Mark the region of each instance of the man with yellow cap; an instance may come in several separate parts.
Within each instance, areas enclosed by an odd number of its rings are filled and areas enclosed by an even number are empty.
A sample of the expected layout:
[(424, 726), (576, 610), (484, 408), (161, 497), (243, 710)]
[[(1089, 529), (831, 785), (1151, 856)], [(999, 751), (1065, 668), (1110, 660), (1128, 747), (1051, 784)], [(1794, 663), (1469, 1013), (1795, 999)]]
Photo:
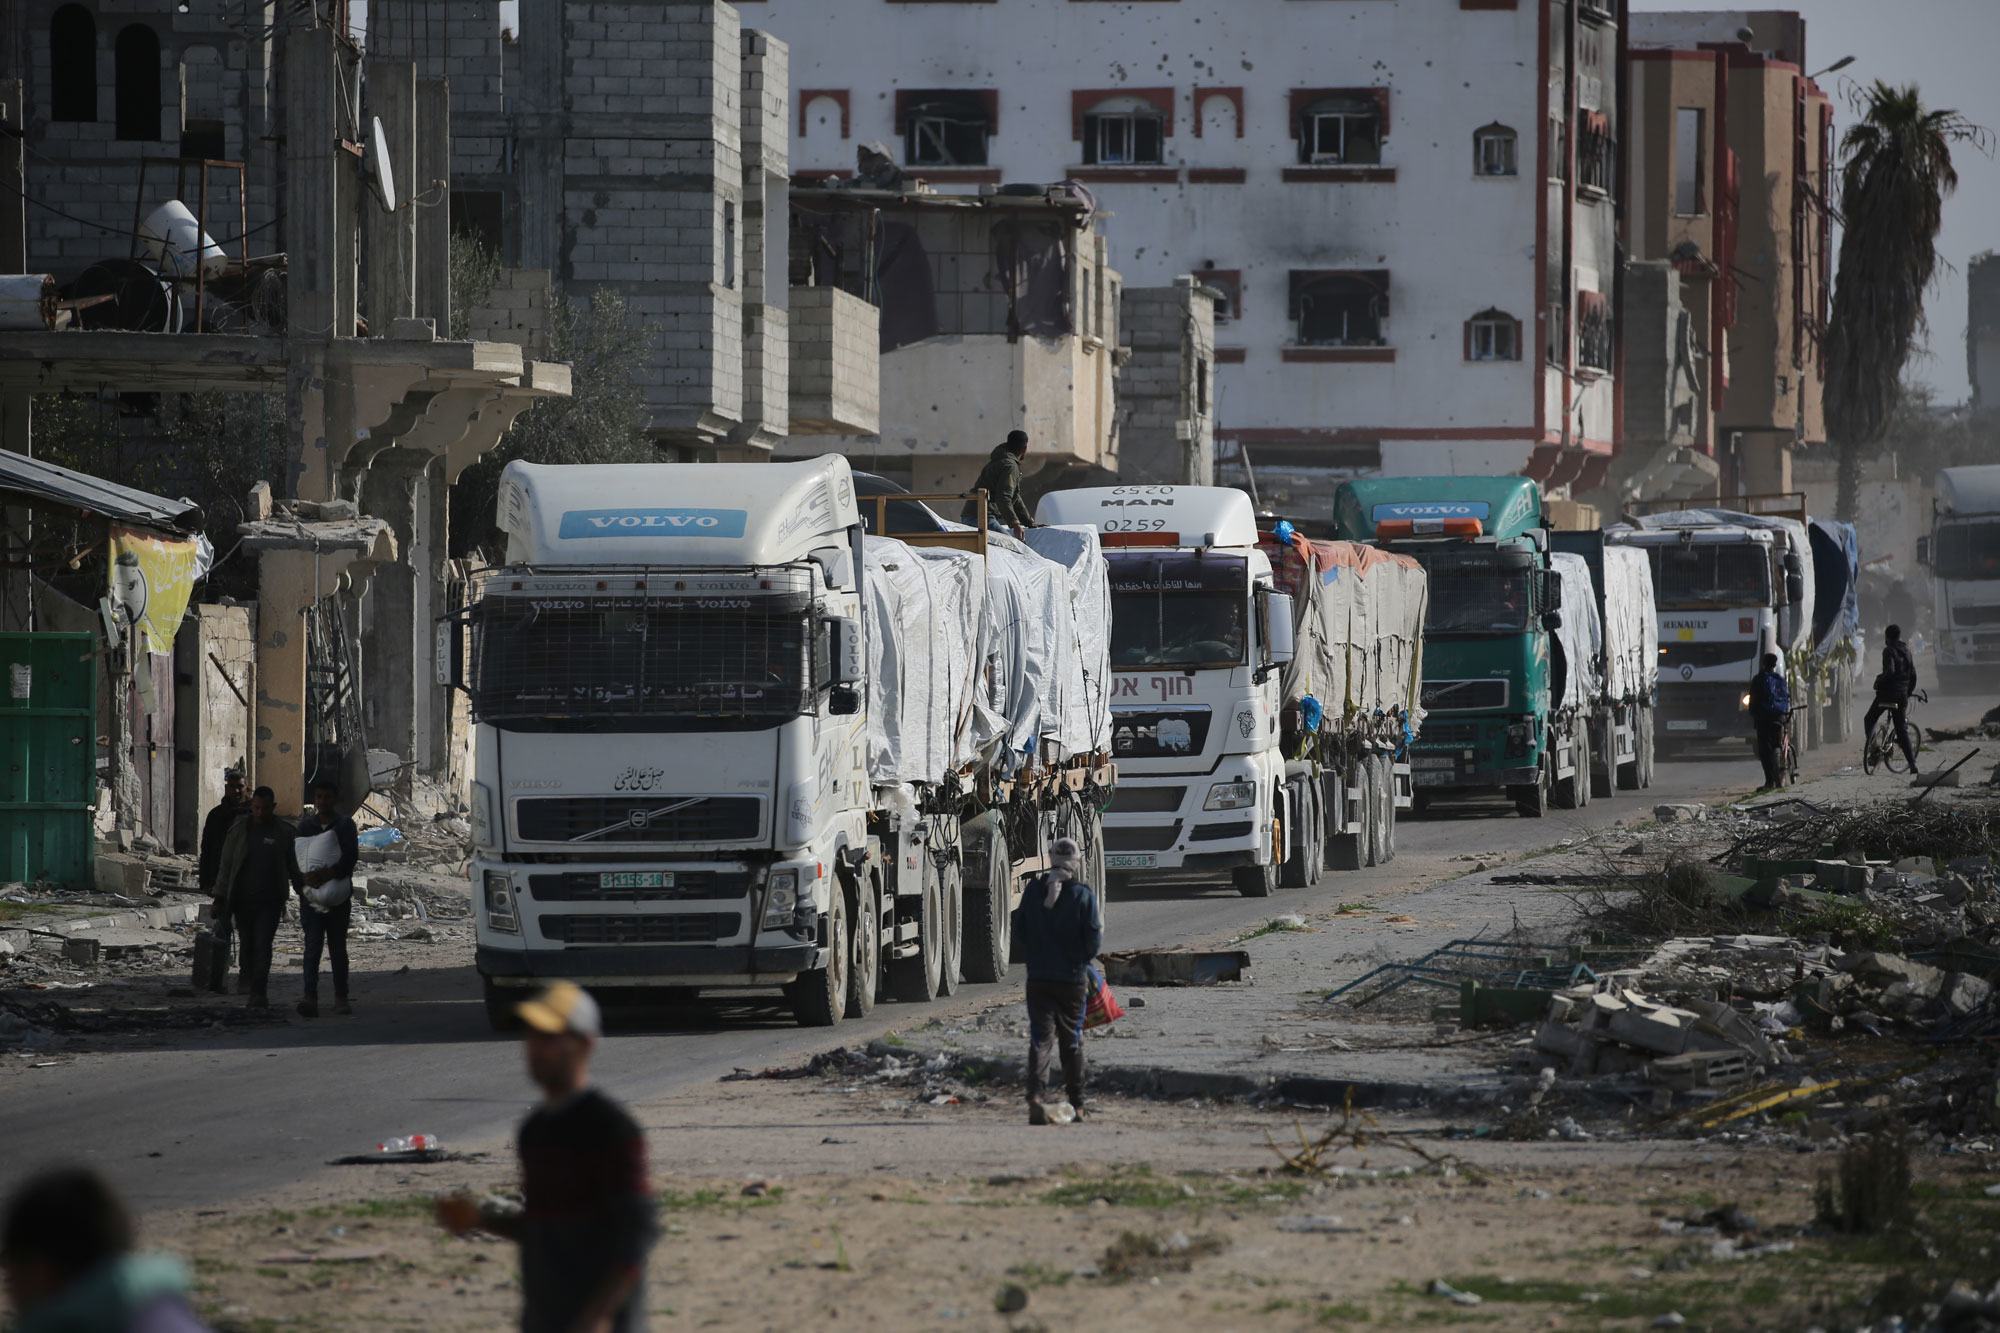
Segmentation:
[(524, 1120), (517, 1137), (524, 1201), (518, 1212), (456, 1196), (438, 1201), (438, 1221), (456, 1235), (478, 1228), (518, 1241), (522, 1255), (523, 1333), (636, 1333), (644, 1328), (644, 1260), (657, 1234), (643, 1131), (621, 1106), (589, 1084), (589, 1062), (602, 1033), (600, 1009), (586, 990), (561, 980), (518, 1007), (529, 1076), (543, 1092), (544, 1101)]

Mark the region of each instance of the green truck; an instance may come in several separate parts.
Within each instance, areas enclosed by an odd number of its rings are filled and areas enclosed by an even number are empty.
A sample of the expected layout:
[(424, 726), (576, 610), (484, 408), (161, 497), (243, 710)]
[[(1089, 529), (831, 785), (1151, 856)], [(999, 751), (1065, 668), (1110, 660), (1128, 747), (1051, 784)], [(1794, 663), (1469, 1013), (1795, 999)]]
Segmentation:
[(1344, 482), (1335, 495), (1336, 536), (1366, 542), (1419, 560), (1430, 577), (1421, 699), (1426, 719), (1411, 752), (1416, 810), (1447, 793), (1502, 789), (1523, 816), (1541, 818), (1552, 804), (1573, 809), (1590, 799), (1589, 719), (1596, 667), (1597, 613), (1587, 568), (1561, 569), (1580, 558), (1552, 552), (1538, 485), (1523, 476), (1378, 477)]

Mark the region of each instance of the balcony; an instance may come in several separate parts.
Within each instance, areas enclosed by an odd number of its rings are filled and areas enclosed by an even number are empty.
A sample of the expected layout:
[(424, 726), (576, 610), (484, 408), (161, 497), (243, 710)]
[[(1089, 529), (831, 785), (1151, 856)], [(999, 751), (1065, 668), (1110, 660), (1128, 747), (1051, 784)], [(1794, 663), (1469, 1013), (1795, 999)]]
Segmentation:
[(790, 374), (789, 422), (791, 434), (870, 435), (880, 428), (881, 355), (879, 349), (880, 312), (874, 305), (834, 286), (791, 289), (789, 334)]

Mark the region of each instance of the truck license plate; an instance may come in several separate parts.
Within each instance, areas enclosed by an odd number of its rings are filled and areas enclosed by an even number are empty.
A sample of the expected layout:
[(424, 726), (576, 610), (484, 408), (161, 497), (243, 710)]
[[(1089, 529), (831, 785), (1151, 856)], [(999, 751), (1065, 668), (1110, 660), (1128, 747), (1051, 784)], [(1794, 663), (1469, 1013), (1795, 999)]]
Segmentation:
[(1157, 856), (1150, 854), (1106, 854), (1105, 862), (1107, 869), (1134, 869), (1151, 868), (1157, 866)]
[(1455, 767), (1455, 760), (1449, 756), (1433, 756), (1415, 755), (1412, 759), (1413, 770), (1437, 770), (1452, 771)]
[(1412, 784), (1417, 787), (1434, 786), (1448, 786), (1452, 784), (1456, 775), (1452, 770), (1433, 770), (1425, 769), (1412, 771)]
[(674, 887), (675, 875), (670, 872), (600, 872), (600, 888), (606, 890), (649, 889), (669, 889)]
[(1705, 720), (1696, 719), (1694, 720), (1669, 720), (1666, 725), (1668, 731), (1690, 731), (1699, 732), (1708, 730)]

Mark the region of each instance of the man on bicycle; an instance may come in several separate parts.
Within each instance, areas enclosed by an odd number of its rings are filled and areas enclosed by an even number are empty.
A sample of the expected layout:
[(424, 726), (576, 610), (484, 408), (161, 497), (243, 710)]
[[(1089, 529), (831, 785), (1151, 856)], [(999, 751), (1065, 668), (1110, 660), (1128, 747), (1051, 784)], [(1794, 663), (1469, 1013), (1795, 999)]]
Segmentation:
[(1785, 776), (1782, 749), (1791, 706), (1787, 684), (1778, 669), (1779, 659), (1776, 653), (1765, 653), (1761, 660), (1761, 670), (1751, 681), (1749, 687), (1749, 708), (1756, 731), (1757, 753), (1765, 774), (1764, 791), (1781, 787)]
[(1907, 705), (1917, 686), (1917, 678), (1912, 655), (1903, 640), (1900, 626), (1891, 624), (1886, 630), (1881, 672), (1874, 680), (1875, 697), (1864, 718), (1863, 737), (1872, 737), (1876, 722), (1885, 711), (1891, 715), (1897, 742), (1913, 774), (1918, 769), (1906, 720)]

